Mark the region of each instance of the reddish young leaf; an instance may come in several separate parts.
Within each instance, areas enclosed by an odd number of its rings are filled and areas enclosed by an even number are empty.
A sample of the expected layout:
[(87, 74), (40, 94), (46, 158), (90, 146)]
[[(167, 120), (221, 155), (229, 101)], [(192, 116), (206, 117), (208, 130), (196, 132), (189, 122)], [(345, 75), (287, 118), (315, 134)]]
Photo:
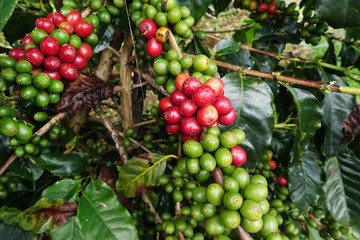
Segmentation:
[(342, 130), (342, 132), (344, 136), (342, 139), (342, 142), (345, 143), (349, 143), (357, 134), (360, 130), (360, 104), (357, 103), (354, 109), (353, 110), (344, 121), (343, 123), (344, 127)]
[(49, 208), (43, 208), (31, 213), (28, 213), (28, 215), (33, 215), (35, 216), (37, 221), (38, 221), (42, 218), (46, 221), (51, 218), (53, 218), (53, 223), (57, 225), (62, 225), (66, 223), (68, 219), (68, 217), (73, 216), (76, 214), (77, 210), (77, 204), (70, 202), (58, 206), (54, 205), (53, 205)]
[(102, 100), (106, 99), (112, 94), (115, 84), (112, 82), (105, 82), (93, 74), (79, 74), (79, 75), (75, 82), (69, 84), (61, 95), (60, 101), (56, 104), (55, 109), (60, 112), (64, 112), (73, 113), (80, 111), (84, 109), (98, 106)]

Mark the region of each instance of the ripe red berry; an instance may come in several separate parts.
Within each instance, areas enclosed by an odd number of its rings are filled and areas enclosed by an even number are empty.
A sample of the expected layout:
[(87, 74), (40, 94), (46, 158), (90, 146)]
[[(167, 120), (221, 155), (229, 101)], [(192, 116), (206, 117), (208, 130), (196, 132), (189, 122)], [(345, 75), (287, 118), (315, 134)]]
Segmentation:
[(198, 108), (191, 99), (187, 99), (183, 101), (180, 106), (180, 110), (182, 115), (187, 117), (192, 116), (195, 114)]
[(228, 150), (231, 152), (233, 158), (232, 165), (236, 166), (236, 167), (241, 165), (245, 163), (247, 159), (247, 157), (246, 153), (243, 148), (240, 147), (240, 146), (236, 146)]
[(63, 14), (59, 12), (53, 12), (55, 13), (51, 13), (47, 15), (47, 18), (54, 23), (56, 27), (59, 27), (60, 24), (66, 20)]
[(180, 124), (181, 132), (189, 136), (195, 136), (200, 134), (202, 129), (197, 120), (196, 117), (192, 116), (190, 117), (186, 117), (182, 118)]
[(268, 9), (268, 5), (266, 3), (262, 3), (258, 5), (257, 10), (258, 13), (262, 13), (267, 11)]
[(180, 131), (180, 124), (166, 124), (165, 128), (167, 133), (170, 135), (174, 135), (179, 133)]
[(72, 63), (77, 69), (78, 70), (80, 71), (86, 68), (87, 66), (87, 61), (85, 57), (79, 54), (76, 54), (76, 56), (73, 62)]
[(217, 98), (213, 104), (213, 105), (217, 110), (220, 116), (221, 115), (225, 115), (229, 114), (232, 108), (233, 108), (232, 105), (231, 101), (226, 97), (222, 96), (222, 97)]
[(36, 67), (41, 66), (43, 62), (45, 57), (44, 56), (42, 52), (37, 48), (29, 48), (25, 53), (25, 57), (27, 61), (31, 63), (32, 66)]
[(181, 90), (182, 90), (182, 87), (185, 80), (189, 78), (189, 75), (185, 73), (182, 73), (178, 75), (175, 80), (175, 85), (176, 89)]
[(268, 160), (268, 164), (270, 165), (270, 170), (273, 170), (277, 168), (277, 163), (273, 160)]
[(43, 39), (40, 43), (40, 49), (42, 53), (46, 56), (53, 56), (58, 54), (60, 47), (59, 43), (55, 38), (51, 36), (48, 36), (44, 38)]
[(32, 39), (30, 34), (28, 34), (23, 38), (22, 43), (22, 45), (24, 48), (27, 44), (31, 43), (35, 43)]
[(277, 180), (278, 184), (282, 186), (286, 186), (287, 184), (287, 179), (285, 177), (281, 176), (277, 178)]
[(188, 97), (192, 97), (192, 96), (198, 88), (202, 86), (202, 83), (195, 77), (189, 77), (189, 78), (185, 80), (182, 86), (183, 93)]
[(13, 48), (15, 49), (10, 50), (9, 55), (11, 57), (16, 60), (16, 61), (25, 60), (25, 50), (22, 48)]
[(77, 52), (74, 46), (70, 44), (65, 44), (60, 47), (59, 53), (58, 55), (61, 61), (65, 63), (69, 63), (73, 62), (76, 56)]
[(66, 22), (62, 22), (59, 26), (59, 28), (67, 32), (69, 35), (73, 33), (74, 31), (74, 27), (72, 25), (65, 21)]
[(214, 102), (215, 98), (215, 92), (210, 86), (204, 85), (203, 85), (196, 90), (192, 97), (193, 100), (196, 106), (200, 107), (204, 107), (208, 106)]
[(164, 111), (168, 108), (172, 106), (174, 106), (171, 101), (170, 98), (171, 97), (164, 97), (166, 98), (162, 98), (159, 102), (159, 108), (163, 111)]
[(226, 125), (230, 125), (235, 121), (236, 117), (236, 112), (234, 108), (232, 108), (230, 112), (226, 115), (219, 116), (218, 121), (221, 124)]
[(43, 64), (46, 70), (53, 71), (55, 71), (59, 69), (61, 65), (61, 61), (58, 57), (52, 56), (50, 56), (45, 58)]
[(218, 119), (218, 113), (216, 109), (211, 105), (204, 107), (199, 109), (196, 116), (198, 122), (201, 126), (205, 127), (209, 127), (216, 123)]
[(199, 142), (200, 140), (199, 135), (194, 136), (190, 136), (183, 133), (181, 134), (182, 140), (182, 142), (187, 142), (185, 141), (192, 140), (197, 141)]
[(82, 16), (80, 12), (76, 10), (71, 10), (73, 11), (70, 11), (66, 17), (66, 21), (73, 26), (75, 26), (75, 23), (82, 20)]
[(53, 31), (55, 30), (55, 26), (53, 22), (46, 18), (39, 18), (35, 21), (35, 25), (37, 28), (42, 30), (49, 34)]
[(60, 74), (62, 78), (66, 79), (69, 82), (74, 82), (76, 79), (78, 75), (78, 71), (74, 65), (70, 63), (63, 63), (60, 68), (59, 71)]
[(78, 36), (82, 37), (86, 37), (90, 36), (93, 31), (93, 27), (91, 23), (87, 21), (82, 20), (77, 22), (76, 22), (74, 26), (75, 32)]
[(216, 77), (212, 77), (206, 81), (204, 85), (207, 85), (211, 87), (215, 92), (215, 97), (219, 97), (219, 96), (223, 95), (224, 89), (224, 84), (222, 80)]
[(147, 53), (152, 57), (157, 57), (161, 54), (162, 50), (162, 43), (158, 41), (157, 40), (156, 38), (152, 38), (148, 40), (146, 47)]
[(166, 123), (170, 124), (174, 124), (179, 123), (182, 117), (181, 113), (180, 112), (179, 107), (175, 106), (172, 106), (168, 108), (163, 112), (163, 117)]
[(183, 92), (179, 90), (176, 90), (171, 93), (170, 98), (171, 102), (176, 106), (180, 106), (183, 101), (187, 99), (187, 98), (183, 93)]
[(275, 3), (272, 3), (268, 5), (268, 9), (267, 10), (269, 14), (275, 14), (276, 10), (276, 8)]
[(149, 19), (143, 19), (139, 24), (139, 31), (142, 36), (146, 38), (153, 38), (155, 36), (157, 29), (155, 22)]
[(86, 43), (82, 43), (80, 47), (77, 51), (80, 55), (84, 56), (86, 59), (91, 58), (93, 53), (92, 50), (91, 46), (90, 45)]
[(52, 71), (44, 70), (43, 73), (45, 73), (52, 79), (62, 80), (62, 79), (59, 72), (57, 71)]

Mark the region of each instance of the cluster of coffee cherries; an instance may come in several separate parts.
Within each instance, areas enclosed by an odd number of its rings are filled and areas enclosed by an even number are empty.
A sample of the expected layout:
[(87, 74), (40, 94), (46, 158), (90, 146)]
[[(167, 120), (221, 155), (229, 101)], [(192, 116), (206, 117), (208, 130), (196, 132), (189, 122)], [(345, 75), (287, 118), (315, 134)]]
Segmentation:
[(264, 22), (268, 19), (275, 18), (273, 17), (291, 16), (295, 19), (299, 18), (299, 13), (300, 12), (296, 11), (297, 4), (293, 2), (288, 5), (286, 5), (285, 1), (281, 1), (277, 6), (276, 0), (235, 0), (234, 7), (238, 8), (242, 8), (248, 10), (253, 13), (249, 16), (257, 22)]
[(143, 66), (145, 63), (150, 62), (155, 58), (161, 57), (162, 51), (169, 51), (171, 48), (168, 39), (170, 35), (170, 29), (173, 29), (174, 36), (178, 44), (181, 38), (179, 37), (188, 38), (193, 35), (191, 28), (195, 22), (193, 17), (190, 15), (190, 11), (186, 6), (178, 7), (176, 0), (153, 0), (145, 2), (143, 1), (135, 0), (130, 6), (130, 11), (131, 19), (135, 26), (134, 34), (136, 38), (135, 49), (139, 66)]
[(8, 173), (5, 175), (0, 176), (0, 199), (6, 199), (10, 193), (11, 193), (17, 189), (19, 184), (20, 180), (18, 177), (10, 175), (12, 174), (10, 173)]
[[(180, 202), (180, 211), (174, 216), (168, 213), (162, 214), (163, 223), (158, 225), (157, 230), (162, 230), (167, 239), (176, 239), (180, 232), (187, 238), (196, 239), (212, 238), (217, 239), (232, 239), (231, 235), (239, 225), (251, 234), (259, 234), (259, 238), (272, 239), (271, 236), (277, 234), (279, 224), (275, 213), (270, 211), (270, 205), (268, 201), (268, 184), (266, 178), (260, 175), (250, 176), (247, 170), (238, 166), (246, 162), (246, 152), (237, 145), (245, 139), (245, 133), (239, 129), (222, 132), (215, 126), (210, 126), (200, 142), (192, 140), (186, 141), (183, 145), (184, 157), (178, 160), (176, 165), (172, 170), (172, 179), (165, 175), (159, 177), (159, 184), (164, 186), (166, 192), (172, 193), (172, 197), (175, 202)], [(214, 171), (220, 171), (224, 178), (223, 185), (213, 182)], [(238, 147), (243, 151), (238, 152)]]
[(321, 39), (321, 37), (328, 29), (328, 24), (314, 15), (314, 10), (311, 8), (304, 10), (303, 15), (303, 19), (301, 23), (300, 24), (300, 34), (301, 38), (303, 38), (307, 44), (311, 44), (314, 46), (318, 45)]
[(86, 149), (85, 147), (84, 152), (84, 157), (88, 159), (88, 163), (91, 163), (95, 165), (99, 163), (101, 161), (103, 154), (107, 151), (109, 146), (108, 145), (105, 141), (101, 139), (98, 139), (88, 138), (85, 144)]
[(45, 68), (42, 72), (47, 74), (51, 79), (64, 80), (68, 82), (74, 82), (78, 76), (78, 72), (86, 68), (87, 64), (87, 59), (92, 56), (92, 49), (90, 45), (84, 41), (94, 36), (93, 30), (93, 26), (89, 21), (83, 20), (80, 12), (76, 10), (72, 10), (65, 16), (59, 12), (50, 13), (46, 18), (38, 18), (35, 23), (36, 27), (31, 34), (25, 36), (22, 42), (23, 48), (16, 48), (11, 50), (9, 55), (17, 61), (24, 60), (28, 61), (33, 68), (41, 67)]
[(180, 74), (175, 80), (176, 90), (173, 91), (170, 96), (160, 100), (159, 108), (163, 111), (163, 118), (166, 123), (166, 130), (168, 134), (177, 134), (181, 131), (183, 143), (190, 139), (199, 141), (199, 136), (203, 127), (207, 128), (211, 126), (219, 126), (218, 123), (225, 125), (230, 125), (236, 120), (236, 112), (232, 106), (231, 102), (227, 97), (223, 96), (224, 90), (224, 84), (221, 79), (214, 77), (207, 80), (204, 84), (196, 77), (190, 77), (185, 74)]

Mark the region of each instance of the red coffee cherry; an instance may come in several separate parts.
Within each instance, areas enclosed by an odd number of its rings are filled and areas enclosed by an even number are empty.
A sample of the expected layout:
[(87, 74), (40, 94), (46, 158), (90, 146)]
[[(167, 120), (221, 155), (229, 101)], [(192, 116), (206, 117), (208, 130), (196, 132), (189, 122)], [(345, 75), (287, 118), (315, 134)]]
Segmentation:
[(172, 106), (174, 106), (171, 101), (170, 97), (164, 97), (166, 98), (162, 98), (159, 103), (159, 108), (163, 111), (164, 111), (168, 108)]
[(197, 141), (199, 142), (200, 140), (199, 135), (194, 136), (190, 136), (183, 133), (181, 134), (182, 140), (182, 142), (187, 142), (185, 141), (192, 140)]
[(166, 132), (170, 135), (174, 135), (179, 133), (180, 131), (180, 124), (166, 124), (165, 126)]
[(214, 102), (215, 98), (215, 92), (210, 86), (204, 85), (203, 85), (196, 90), (192, 97), (193, 100), (196, 106), (200, 107), (204, 107), (208, 106)]
[(180, 124), (181, 132), (189, 136), (195, 136), (200, 134), (202, 129), (197, 120), (196, 117), (192, 116), (193, 117), (186, 117), (182, 118)]
[(246, 153), (243, 148), (241, 148), (240, 146), (236, 146), (228, 150), (231, 152), (233, 158), (232, 163), (232, 165), (236, 166), (236, 167), (241, 165), (245, 163), (247, 159), (247, 157)]
[(78, 71), (74, 65), (70, 63), (63, 63), (60, 68), (59, 71), (60, 74), (62, 78), (66, 79), (69, 82), (74, 82), (76, 79), (78, 75)]
[(52, 71), (44, 70), (43, 73), (45, 73), (52, 79), (56, 79), (61, 81), (62, 79), (59, 72), (57, 71)]
[(51, 71), (55, 71), (59, 69), (61, 65), (62, 62), (61, 61), (58, 57), (52, 56), (50, 56), (45, 58), (43, 64), (46, 70)]
[(78, 36), (82, 37), (86, 37), (90, 36), (93, 31), (93, 27), (91, 23), (90, 22), (81, 20), (81, 21), (76, 22), (74, 26), (75, 32)]
[(181, 90), (182, 90), (182, 87), (185, 80), (189, 78), (189, 75), (184, 73), (182, 73), (178, 75), (175, 80), (175, 85), (176, 89)]
[(230, 125), (235, 121), (236, 117), (236, 112), (234, 108), (232, 108), (230, 112), (226, 115), (219, 116), (218, 121), (221, 124), (226, 125)]
[(163, 116), (164, 119), (166, 123), (170, 124), (174, 124), (179, 123), (182, 117), (181, 113), (180, 112), (179, 107), (175, 106), (171, 106), (164, 111)]
[(32, 39), (30, 34), (28, 34), (23, 38), (22, 43), (22, 45), (24, 48), (27, 44), (31, 43), (35, 43)]
[(142, 36), (146, 38), (153, 38), (155, 36), (157, 29), (155, 22), (149, 19), (143, 19), (139, 24), (139, 31)]
[(79, 54), (77, 54), (73, 62), (72, 63), (77, 69), (78, 70), (80, 71), (86, 68), (87, 66), (87, 61), (85, 57)]
[(82, 43), (80, 47), (77, 51), (77, 53), (83, 56), (87, 59), (92, 57), (93, 51), (92, 53), (92, 49), (90, 45), (86, 43)]
[(170, 98), (171, 102), (176, 106), (180, 106), (183, 101), (187, 99), (187, 98), (183, 93), (183, 92), (179, 90), (176, 90), (171, 93)]
[(74, 32), (74, 27), (69, 23), (65, 21), (66, 22), (62, 22), (59, 26), (59, 28), (65, 31), (70, 35)]
[(40, 43), (40, 49), (42, 53), (46, 56), (53, 56), (58, 54), (59, 52), (60, 47), (59, 43), (55, 38), (51, 36), (48, 36), (44, 38), (43, 39)]
[(59, 12), (53, 12), (55, 13), (51, 13), (47, 15), (47, 18), (54, 23), (56, 27), (60, 27), (59, 26), (62, 22), (66, 21), (66, 20), (63, 14)]
[(222, 96), (222, 97), (217, 98), (213, 104), (213, 105), (217, 110), (220, 116), (221, 115), (225, 115), (229, 114), (232, 108), (233, 108), (232, 105), (231, 101), (226, 97)]
[(204, 107), (199, 109), (197, 113), (196, 118), (199, 124), (204, 127), (209, 127), (216, 123), (218, 120), (218, 113), (215, 107), (211, 105)]
[(258, 5), (257, 10), (258, 13), (262, 13), (267, 11), (268, 9), (268, 5), (265, 3), (260, 3), (262, 4)]
[(182, 115), (188, 117), (193, 116), (196, 112), (198, 108), (191, 99), (187, 99), (183, 101), (180, 106), (180, 110)]
[(157, 57), (161, 54), (162, 50), (162, 43), (158, 41), (157, 40), (156, 38), (152, 38), (148, 40), (146, 47), (147, 53), (152, 57)]
[(215, 92), (215, 97), (219, 97), (219, 96), (223, 95), (224, 89), (224, 84), (222, 80), (216, 77), (212, 77), (206, 81), (204, 85), (207, 85), (211, 87)]
[(59, 53), (58, 55), (61, 61), (65, 63), (69, 63), (73, 62), (76, 56), (77, 52), (74, 46), (70, 44), (65, 44), (60, 47)]
[(29, 48), (25, 53), (25, 57), (28, 62), (30, 62), (32, 66), (36, 67), (41, 66), (45, 58), (43, 54), (40, 50), (41, 49), (35, 48)]
[(189, 77), (189, 78), (185, 80), (182, 86), (183, 93), (188, 97), (192, 97), (192, 96), (198, 88), (202, 86), (202, 83), (195, 77)]
[(48, 34), (49, 34), (53, 31), (55, 30), (55, 26), (53, 22), (46, 18), (38, 18), (35, 22), (35, 26), (39, 29), (43, 30), (44, 31)]
[(24, 60), (25, 60), (25, 50), (22, 48), (15, 48), (11, 50), (10, 49), (9, 56), (17, 61)]
[(287, 179), (285, 177), (281, 176), (277, 178), (277, 180), (278, 184), (282, 186), (286, 186), (287, 184)]
[(76, 10), (71, 10), (73, 11), (70, 11), (66, 17), (66, 21), (73, 26), (75, 26), (75, 23), (82, 20), (82, 16), (80, 12)]

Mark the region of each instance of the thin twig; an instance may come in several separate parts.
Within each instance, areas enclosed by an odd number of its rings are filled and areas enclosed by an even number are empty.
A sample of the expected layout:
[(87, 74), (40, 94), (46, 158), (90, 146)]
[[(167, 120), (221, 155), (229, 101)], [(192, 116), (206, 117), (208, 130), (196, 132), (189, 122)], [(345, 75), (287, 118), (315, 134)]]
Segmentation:
[(141, 126), (153, 123), (157, 121), (156, 119), (152, 119), (150, 120), (144, 121), (139, 123), (135, 123), (130, 126), (131, 128), (135, 128)]
[(119, 133), (118, 135), (119, 130), (112, 124), (110, 120), (106, 117), (104, 112), (100, 112), (102, 113), (99, 113), (100, 118), (103, 124), (106, 128), (110, 134), (115, 143), (116, 147), (117, 151), (118, 150), (120, 157), (124, 164), (128, 159), (128, 157), (125, 148), (123, 144), (123, 141), (120, 135)]
[[(322, 90), (322, 89), (349, 94), (356, 95), (360, 95), (360, 88), (355, 88), (344, 86), (340, 86), (332, 84), (322, 81), (318, 81), (306, 80), (298, 78), (288, 76), (280, 75), (274, 72), (270, 73), (267, 73), (238, 66), (216, 60), (212, 61), (219, 66), (235, 71), (241, 71), (247, 75), (255, 76), (272, 80), (283, 82), (299, 85), (315, 88)], [(194, 57), (196, 55), (189, 54), (185, 54), (189, 56)]]
[(325, 225), (321, 223), (318, 219), (315, 218), (315, 216), (313, 216), (309, 211), (308, 216), (314, 220), (318, 226), (319, 226), (323, 229), (327, 228), (326, 227)]
[(121, 54), (115, 49), (111, 46), (110, 45), (106, 48), (108, 49), (112, 52), (119, 58), (121, 57)]
[(346, 39), (342, 39), (339, 37), (337, 37), (331, 34), (326, 34), (327, 38), (336, 40), (341, 41), (347, 44), (355, 45), (356, 46), (360, 46), (360, 43), (352, 41)]
[[(169, 30), (170, 34), (169, 35), (169, 41), (171, 48), (176, 50), (178, 54), (180, 59), (184, 56), (183, 55), (179, 47), (173, 34), (171, 30)], [(187, 69), (183, 69), (184, 73), (189, 74), (189, 71)]]
[(170, 96), (165, 89), (161, 86), (157, 85), (155, 81), (150, 74), (145, 72), (143, 69), (139, 68), (134, 68), (134, 71), (138, 74), (147, 82), (153, 87), (164, 95), (168, 97)]
[(149, 197), (148, 198), (148, 194), (146, 192), (141, 194), (141, 198), (143, 201), (148, 207), (149, 211), (154, 215), (155, 219), (155, 223), (161, 223), (163, 222), (158, 213), (155, 209)]
[[(58, 123), (64, 118), (67, 116), (67, 113), (60, 113), (50, 118), (52, 119), (48, 122), (36, 132), (32, 135), (32, 137), (37, 136), (41, 136), (48, 132), (52, 126)], [(18, 158), (13, 154), (7, 160), (0, 168), (0, 176), (4, 174), (4, 173), (11, 164)]]

